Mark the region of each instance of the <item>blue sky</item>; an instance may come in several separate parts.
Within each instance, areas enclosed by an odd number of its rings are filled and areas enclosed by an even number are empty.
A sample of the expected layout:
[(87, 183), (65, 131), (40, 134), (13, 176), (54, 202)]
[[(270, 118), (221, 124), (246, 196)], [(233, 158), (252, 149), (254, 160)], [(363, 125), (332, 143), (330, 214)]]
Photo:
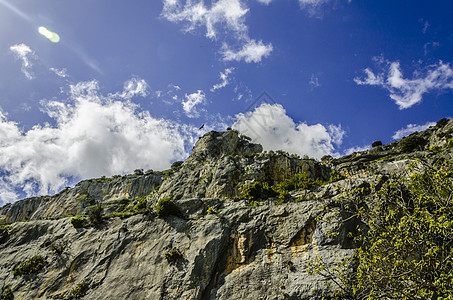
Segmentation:
[(82, 179), (128, 173), (138, 168), (160, 170), (168, 168), (173, 161), (187, 158), (196, 139), (208, 131), (234, 127), (263, 145), (265, 149), (277, 149), (317, 158), (327, 155), (339, 156), (370, 147), (373, 141), (380, 140), (386, 143), (427, 127), (442, 118), (451, 116), (453, 109), (453, 1), (441, 1), (275, 0), (199, 0), (125, 1), (113, 0), (81, 1), (31, 0), (0, 0), (0, 192), (0, 205), (28, 196), (51, 194)]

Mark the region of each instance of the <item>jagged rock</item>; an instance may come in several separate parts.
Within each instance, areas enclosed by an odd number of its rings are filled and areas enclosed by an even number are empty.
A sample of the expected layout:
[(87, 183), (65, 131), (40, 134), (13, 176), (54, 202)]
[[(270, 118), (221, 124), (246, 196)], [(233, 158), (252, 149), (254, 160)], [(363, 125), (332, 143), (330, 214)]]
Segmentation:
[(226, 132), (211, 132), (202, 137), (195, 145), (193, 152), (177, 171), (164, 181), (157, 193), (162, 197), (172, 196), (176, 199), (181, 199), (197, 197), (202, 198), (214, 198), (231, 199), (240, 197), (243, 185), (256, 181), (265, 181), (272, 185), (300, 172), (305, 172), (313, 178), (320, 178), (327, 181), (331, 169), (312, 159), (302, 159), (290, 156), (284, 153), (257, 153), (263, 151), (260, 145), (250, 143), (247, 139), (239, 137), (236, 131), (231, 130)]
[[(428, 170), (439, 158), (452, 160), (452, 143), (453, 123), (450, 119), (415, 135), (427, 141), (425, 145), (410, 153), (401, 153), (401, 140), (337, 159), (327, 159), (322, 162), (300, 158), (283, 153), (262, 153), (261, 146), (251, 143), (235, 131), (208, 133), (197, 142), (190, 157), (182, 165), (162, 174), (169, 174), (165, 179), (158, 173), (139, 176), (127, 176), (113, 180), (101, 179), (85, 181), (56, 195), (26, 199), (0, 208), (0, 221), (12, 225), (0, 228), (0, 280), (5, 288), (11, 288), (15, 299), (63, 299), (79, 284), (85, 282), (88, 289), (78, 297), (84, 299), (317, 299), (330, 296), (337, 289), (334, 283), (320, 275), (308, 276), (307, 268), (310, 261), (320, 258), (327, 267), (335, 267), (353, 254), (356, 246), (353, 238), (358, 228), (365, 230), (367, 224), (360, 223), (343, 211), (336, 201), (348, 195), (343, 191), (358, 188), (379, 188), (385, 178), (394, 175), (405, 177)], [(137, 199), (150, 194), (148, 201), (151, 206), (163, 197), (172, 196), (181, 212), (181, 217), (169, 216), (164, 219), (156, 218), (155, 213), (139, 214), (123, 219), (112, 217), (93, 227), (75, 229), (66, 214), (84, 214), (95, 200), (107, 205), (121, 199)], [(243, 185), (256, 181), (265, 181), (272, 185), (298, 172), (306, 172), (309, 176), (327, 181), (333, 169), (346, 178), (309, 189), (290, 192), (289, 197), (294, 202), (278, 205), (270, 198), (255, 206), (240, 198)], [(42, 270), (35, 274), (14, 277), (13, 272), (23, 261), (41, 254), (47, 262)], [(37, 220), (45, 218), (59, 218), (52, 220)]]
[(44, 219), (51, 218), (58, 218), (66, 215), (76, 215), (84, 213), (86, 208), (95, 204), (96, 201), (105, 202), (122, 199), (131, 199), (143, 197), (150, 193), (155, 187), (161, 184), (163, 178), (158, 174), (149, 174), (137, 177), (127, 177), (115, 179), (86, 180), (79, 183), (72, 189), (66, 189), (54, 196), (35, 197), (16, 202), (13, 204), (0, 208), (0, 224), (5, 224), (19, 221)]

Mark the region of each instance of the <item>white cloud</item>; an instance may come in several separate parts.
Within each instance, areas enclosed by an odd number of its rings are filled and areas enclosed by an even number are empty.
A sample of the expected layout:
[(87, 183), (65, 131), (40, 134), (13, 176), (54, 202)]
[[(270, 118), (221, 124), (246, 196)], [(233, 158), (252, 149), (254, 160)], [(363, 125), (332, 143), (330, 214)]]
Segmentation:
[(221, 52), (223, 56), (223, 61), (239, 61), (243, 60), (248, 63), (254, 62), (257, 63), (261, 61), (264, 58), (269, 56), (273, 49), (272, 43), (265, 45), (261, 40), (257, 42), (255, 40), (251, 40), (244, 44), (241, 50), (235, 51), (231, 50), (227, 44), (224, 44)]
[(31, 79), (30, 80), (34, 78), (34, 76), (31, 70), (32, 66), (33, 66), (32, 61), (35, 57), (35, 53), (34, 52), (30, 47), (25, 44), (21, 43), (22, 44), (17, 44), (10, 47), (10, 51), (14, 53), (16, 59), (21, 60), (22, 64), (21, 70), (26, 77), (26, 78)]
[(320, 85), (318, 76), (317, 76), (314, 74), (312, 74), (309, 82), (309, 85), (313, 88), (319, 87)]
[(59, 77), (64, 78), (68, 77), (67, 70), (66, 68), (60, 69), (55, 68), (51, 67), (50, 69), (49, 67), (49, 70), (56, 74)]
[(254, 111), (236, 115), (236, 119), (232, 127), (238, 130), (242, 133), (252, 138), (256, 142), (262, 144), (265, 150), (282, 150), (300, 155), (307, 155), (311, 157), (320, 158), (325, 155), (336, 155), (333, 144), (341, 144), (344, 133), (340, 126), (330, 125), (326, 127), (321, 124), (309, 125), (305, 123), (297, 123), (287, 115), (285, 110), (281, 105), (277, 104), (272, 105), (265, 103), (255, 109)]
[[(272, 44), (264, 45), (262, 41), (257, 42), (249, 37), (248, 32), (248, 28), (245, 22), (245, 17), (249, 11), (249, 9), (243, 0), (224, 0), (212, 1), (211, 6), (206, 6), (202, 0), (194, 1), (187, 0), (184, 5), (182, 0), (163, 0), (163, 10), (161, 15), (168, 20), (175, 23), (183, 23), (185, 32), (192, 32), (199, 28), (206, 28), (205, 36), (210, 39), (217, 40), (220, 34), (226, 36), (231, 42), (231, 37), (235, 40), (240, 49), (236, 51), (231, 50), (225, 38), (222, 47), (223, 60), (228, 61), (236, 60), (234, 61), (258, 62), (269, 55), (272, 50)], [(263, 3), (271, 2), (268, 0), (259, 0)]]
[(234, 70), (234, 68), (226, 68), (224, 72), (220, 72), (220, 74), (219, 76), (221, 80), (221, 82), (217, 84), (213, 85), (214, 86), (210, 89), (212, 93), (213, 92), (216, 90), (226, 87), (229, 83), (229, 81), (228, 77)]
[(132, 78), (124, 83), (123, 91), (111, 95), (111, 97), (120, 98), (124, 99), (125, 100), (130, 100), (134, 97), (137, 96), (146, 97), (149, 93), (149, 86), (145, 80), (143, 79), (136, 78)]
[(302, 9), (306, 9), (308, 12), (310, 16), (322, 16), (322, 12), (321, 9), (322, 5), (331, 1), (332, 0), (299, 0), (299, 4), (301, 8)]
[[(136, 105), (129, 101), (116, 100), (109, 95), (100, 95), (97, 81), (91, 81), (71, 85), (69, 99), (62, 101), (52, 101), (42, 102), (42, 110), (52, 119), (54, 124), (37, 125), (26, 131), (18, 124), (7, 119), (6, 114), (0, 113), (0, 172), (2, 176), (0, 183), (0, 200), (4, 202), (14, 201), (17, 197), (13, 189), (18, 189), (30, 196), (38, 194), (46, 194), (57, 191), (69, 183), (68, 177), (83, 179), (131, 172), (135, 169), (144, 168), (163, 169), (169, 167), (172, 161), (186, 158), (187, 150), (193, 145), (196, 128), (161, 119), (154, 118), (146, 111), (140, 111)], [(126, 82), (125, 91), (141, 91), (135, 83), (131, 85)]]
[(185, 99), (182, 103), (184, 111), (189, 118), (197, 118), (201, 115), (200, 114), (196, 107), (198, 105), (205, 104), (206, 102), (206, 98), (205, 93), (201, 90), (199, 90), (195, 93), (189, 94), (185, 94)]
[(206, 37), (213, 39), (217, 38), (217, 31), (216, 26), (221, 24), (226, 26), (228, 29), (237, 34), (243, 34), (248, 30), (244, 22), (244, 16), (248, 13), (248, 8), (239, 0), (220, 0), (216, 2), (213, 2), (210, 8), (206, 7), (203, 1), (186, 1), (185, 6), (178, 0), (163, 0), (164, 5), (162, 13), (162, 16), (173, 22), (183, 22), (187, 23), (185, 30), (188, 31), (192, 31), (199, 27), (206, 26)]
[(373, 73), (369, 68), (364, 70), (367, 78), (363, 79), (357, 77), (353, 80), (360, 85), (370, 85), (379, 86), (387, 90), (390, 94), (390, 98), (393, 99), (400, 109), (406, 109), (422, 101), (422, 95), (433, 90), (453, 89), (453, 70), (449, 64), (441, 61), (437, 64), (431, 65), (424, 70), (417, 70), (414, 74), (414, 79), (404, 79), (399, 62), (384, 62), (388, 72)]
[(396, 131), (392, 137), (394, 140), (398, 140), (413, 133), (418, 131), (422, 131), (432, 126), (436, 125), (436, 122), (428, 122), (422, 125), (412, 124), (408, 124), (405, 128), (399, 129), (401, 130)]
[(256, 0), (259, 2), (266, 5), (270, 4), (271, 1), (272, 3), (272, 0)]

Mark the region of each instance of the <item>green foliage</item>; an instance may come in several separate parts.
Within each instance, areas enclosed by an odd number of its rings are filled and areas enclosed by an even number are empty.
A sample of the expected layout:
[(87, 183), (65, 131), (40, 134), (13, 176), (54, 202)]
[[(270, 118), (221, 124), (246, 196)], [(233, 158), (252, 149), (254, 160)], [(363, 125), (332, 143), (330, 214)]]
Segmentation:
[(164, 253), (164, 256), (167, 261), (171, 263), (175, 263), (176, 262), (182, 258), (183, 258), (183, 256), (181, 252), (175, 247), (174, 247), (169, 251)]
[(442, 151), (442, 147), (441, 147), (437, 145), (434, 145), (430, 147), (428, 151), (430, 152), (437, 153), (441, 152)]
[(408, 153), (413, 151), (420, 147), (425, 145), (426, 142), (425, 139), (414, 134), (402, 139), (400, 143), (401, 151), (405, 153)]
[(219, 214), (221, 211), (221, 209), (217, 210), (217, 211), (215, 210), (211, 207), (209, 207), (206, 212), (208, 215), (213, 214)]
[(139, 176), (144, 175), (143, 169), (135, 169), (134, 171), (134, 175)]
[(382, 141), (376, 141), (372, 143), (372, 146), (373, 148), (378, 146), (382, 146), (383, 145)]
[(147, 196), (141, 197), (143, 198), (138, 199), (137, 204), (134, 205), (133, 209), (134, 211), (138, 211), (145, 210), (147, 207)]
[[(400, 179), (394, 178), (384, 183), (381, 189), (368, 196), (364, 193), (351, 193), (346, 198), (354, 200), (342, 200), (343, 208), (368, 225), (369, 229), (357, 238), (361, 245), (356, 251), (350, 265), (354, 267), (354, 273), (338, 272), (335, 278), (342, 290), (337, 296), (341, 298), (358, 299), (452, 299), (453, 291), (453, 172), (451, 163), (438, 162), (432, 169), (423, 174), (413, 175), (407, 184)], [(372, 202), (372, 209), (362, 209), (366, 203)], [(322, 265), (319, 272), (325, 274), (330, 271)]]
[(25, 261), (18, 267), (14, 268), (13, 275), (14, 277), (18, 276), (34, 274), (39, 272), (48, 262), (40, 255), (33, 257)]
[(2, 290), (2, 294), (0, 296), (0, 300), (14, 300), (14, 296), (12, 291), (11, 288), (9, 288), (5, 290)]
[(173, 164), (172, 162), (171, 169), (176, 170), (180, 168), (183, 163), (183, 161), (175, 161)]
[(325, 156), (321, 157), (321, 161), (324, 161), (322, 162), (331, 160), (334, 158), (330, 155), (323, 155)]
[(87, 218), (84, 216), (76, 216), (72, 218), (71, 217), (70, 223), (72, 224), (74, 228), (82, 228), (87, 226)]
[(97, 202), (97, 204), (89, 210), (89, 219), (91, 224), (93, 225), (97, 225), (103, 222), (103, 209), (102, 204), (101, 202)]
[(341, 175), (338, 171), (334, 170), (332, 172), (331, 170), (329, 182), (332, 183), (338, 181), (339, 181), (345, 178), (345, 177)]
[(273, 188), (269, 186), (270, 185), (266, 182), (254, 182), (254, 183), (244, 186), (242, 193), (243, 198), (251, 201), (255, 201), (259, 199), (267, 199), (267, 198), (276, 196), (277, 194)]
[(437, 128), (441, 128), (445, 126), (448, 122), (448, 119), (444, 118), (442, 119), (441, 119), (436, 123), (435, 127)]
[(160, 199), (156, 207), (156, 213), (159, 218), (163, 218), (167, 216), (173, 215), (174, 216), (182, 217), (182, 214), (178, 207), (172, 198), (168, 197), (167, 197)]
[(90, 195), (87, 193), (82, 193), (84, 194), (80, 194), (77, 198), (77, 201), (81, 202), (86, 205), (94, 205), (96, 202), (94, 198)]
[(69, 295), (65, 298), (63, 299), (67, 300), (71, 300), (81, 298), (85, 293), (88, 289), (88, 285), (85, 280), (81, 282), (80, 282), (70, 291)]
[(286, 179), (279, 183), (275, 186), (275, 190), (280, 193), (284, 191), (291, 191), (303, 189), (310, 189), (316, 186), (318, 186), (322, 184), (323, 183), (319, 180), (313, 180), (308, 174), (304, 172), (305, 173), (297, 173), (292, 176), (288, 179)]
[(279, 193), (278, 204), (283, 204), (288, 202), (291, 198), (290, 193), (289, 195), (289, 191), (285, 190), (284, 190)]

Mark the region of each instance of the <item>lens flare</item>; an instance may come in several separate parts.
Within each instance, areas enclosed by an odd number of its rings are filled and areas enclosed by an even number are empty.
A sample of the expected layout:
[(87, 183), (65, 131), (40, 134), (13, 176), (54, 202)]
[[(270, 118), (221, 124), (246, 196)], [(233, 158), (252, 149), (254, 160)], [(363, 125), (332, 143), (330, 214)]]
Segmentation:
[(58, 43), (60, 40), (60, 38), (58, 34), (49, 30), (46, 28), (42, 26), (38, 28), (39, 33), (48, 39), (52, 42), (54, 43)]

